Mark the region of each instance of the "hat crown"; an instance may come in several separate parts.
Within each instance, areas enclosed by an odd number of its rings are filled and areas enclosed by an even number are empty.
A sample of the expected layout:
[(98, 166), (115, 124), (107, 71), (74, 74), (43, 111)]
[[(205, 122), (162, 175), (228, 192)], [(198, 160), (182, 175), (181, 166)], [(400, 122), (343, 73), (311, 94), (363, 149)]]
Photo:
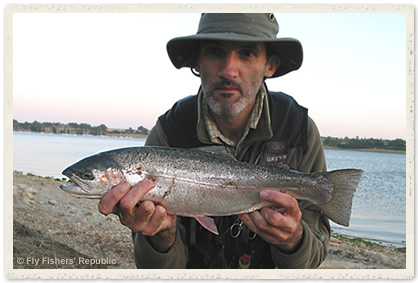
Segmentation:
[(221, 33), (228, 34), (238, 34), (260, 38), (276, 38), (279, 28), (278, 24), (273, 14), (263, 13), (244, 13), (240, 14), (236, 13), (203, 13), (200, 20), (197, 34), (217, 34)]

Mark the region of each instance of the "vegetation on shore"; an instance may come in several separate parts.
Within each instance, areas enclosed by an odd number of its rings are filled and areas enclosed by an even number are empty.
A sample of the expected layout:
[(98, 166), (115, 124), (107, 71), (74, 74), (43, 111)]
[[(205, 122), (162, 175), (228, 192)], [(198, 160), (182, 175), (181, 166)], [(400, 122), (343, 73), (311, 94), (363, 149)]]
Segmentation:
[[(354, 244), (358, 245), (362, 244), (368, 247), (381, 247), (388, 246), (390, 245), (384, 245), (380, 242), (381, 243), (370, 241), (372, 240), (366, 240), (360, 237), (349, 237), (341, 235), (336, 234), (332, 232), (332, 236), (337, 239), (341, 241), (349, 242)], [(398, 247), (390, 246), (393, 249), (403, 253), (406, 253), (406, 247)]]
[(346, 138), (324, 137), (322, 139), (324, 147), (328, 148), (343, 149), (353, 149), (357, 150), (360, 149), (378, 151), (378, 150), (391, 151), (399, 151), (403, 152), (406, 151), (406, 141), (402, 139), (389, 140), (369, 138), (360, 138), (357, 136), (356, 138), (352, 138), (344, 137)]
[(109, 129), (106, 125), (102, 124), (98, 126), (92, 126), (86, 123), (71, 123), (65, 124), (57, 122), (41, 122), (35, 121), (31, 123), (27, 122), (21, 123), (16, 120), (13, 120), (13, 131), (20, 131), (44, 133), (65, 134), (83, 135), (106, 136), (122, 136), (141, 137), (145, 137), (149, 134), (149, 130), (142, 126), (140, 126), (136, 129), (128, 128), (130, 129)]
[[(21, 123), (16, 120), (13, 120), (13, 131), (19, 131), (36, 132), (60, 134), (90, 135), (109, 136), (145, 137), (149, 134), (149, 130), (141, 125), (136, 129), (109, 129), (106, 125), (102, 124), (99, 126), (92, 126), (86, 123), (71, 123), (65, 124), (57, 122), (37, 122), (39, 121)], [(325, 148), (336, 149), (348, 149), (374, 151), (378, 151), (399, 152), (404, 153), (406, 150), (406, 141), (402, 139), (388, 140), (384, 139), (364, 138), (350, 138), (322, 137), (323, 144)]]

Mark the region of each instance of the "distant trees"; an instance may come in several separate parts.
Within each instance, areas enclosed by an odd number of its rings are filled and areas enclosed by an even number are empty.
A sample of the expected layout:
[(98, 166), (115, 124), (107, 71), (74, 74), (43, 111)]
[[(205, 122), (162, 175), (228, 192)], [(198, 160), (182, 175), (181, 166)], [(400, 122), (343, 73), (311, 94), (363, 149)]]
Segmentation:
[(324, 147), (325, 146), (335, 147), (345, 149), (383, 149), (402, 150), (406, 150), (406, 141), (401, 139), (389, 140), (377, 139), (371, 138), (365, 139), (367, 138), (360, 138), (357, 136), (356, 138), (352, 138), (344, 137), (346, 138), (324, 137), (322, 138)]
[(35, 121), (31, 123), (27, 122), (21, 123), (16, 120), (13, 120), (13, 130), (16, 131), (45, 132), (44, 133), (68, 134), (85, 135), (110, 135), (115, 134), (119, 135), (128, 134), (138, 134), (147, 135), (150, 131), (142, 126), (138, 127), (138, 130), (133, 130), (131, 127), (127, 130), (112, 130), (108, 129), (106, 125), (102, 124), (98, 126), (92, 126), (86, 123), (80, 123), (80, 124), (72, 122), (66, 124), (55, 122), (42, 122)]
[(13, 130), (16, 131), (21, 131), (42, 132), (51, 132), (56, 133), (63, 128), (64, 128), (64, 125), (60, 123), (51, 123), (49, 122), (45, 123), (41, 123), (37, 121), (35, 121), (31, 123), (28, 122), (20, 123), (16, 120), (13, 120)]
[[(91, 135), (140, 135), (148, 135), (150, 131), (146, 127), (140, 126), (136, 129), (130, 128), (125, 130), (109, 129), (103, 124), (99, 126), (92, 126), (86, 123), (82, 123), (78, 124), (73, 122), (65, 124), (54, 122), (42, 122), (35, 121), (31, 123), (28, 122), (20, 123), (16, 120), (13, 120), (13, 131), (21, 131), (40, 132), (62, 134)], [(355, 138), (350, 138), (322, 137), (322, 139), (324, 146), (334, 147), (344, 149), (389, 149), (406, 151), (406, 141), (402, 139), (389, 140), (369, 138), (359, 138), (358, 136)]]
[(144, 126), (140, 126), (136, 129), (140, 132), (139, 133), (146, 135), (150, 134), (149, 133), (149, 130), (143, 127)]

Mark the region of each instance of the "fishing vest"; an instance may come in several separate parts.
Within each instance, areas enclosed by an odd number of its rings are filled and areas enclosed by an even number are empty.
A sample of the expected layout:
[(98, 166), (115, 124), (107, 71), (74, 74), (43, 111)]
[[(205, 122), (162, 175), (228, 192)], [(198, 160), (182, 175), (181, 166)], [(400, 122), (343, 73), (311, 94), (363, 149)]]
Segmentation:
[[(187, 268), (274, 268), (275, 266), (271, 257), (270, 245), (258, 237), (239, 221), (238, 216), (229, 216), (227, 217), (213, 217), (218, 228), (219, 236), (213, 234), (202, 227), (193, 218), (185, 217), (179, 217), (187, 232), (186, 243), (188, 247), (189, 258)], [(262, 139), (257, 135), (257, 129), (250, 129), (244, 147), (236, 157), (241, 161), (267, 165), (287, 164), (290, 168), (297, 171), (306, 148), (307, 138), (307, 109), (301, 106), (291, 97), (281, 92), (268, 92), (268, 102), (271, 121), (272, 134)], [(201, 147), (209, 145), (200, 141), (197, 134), (198, 108), (198, 97), (194, 94), (179, 101), (168, 111), (158, 119), (167, 137), (169, 146), (183, 148)], [(258, 122), (262, 124), (262, 119)]]

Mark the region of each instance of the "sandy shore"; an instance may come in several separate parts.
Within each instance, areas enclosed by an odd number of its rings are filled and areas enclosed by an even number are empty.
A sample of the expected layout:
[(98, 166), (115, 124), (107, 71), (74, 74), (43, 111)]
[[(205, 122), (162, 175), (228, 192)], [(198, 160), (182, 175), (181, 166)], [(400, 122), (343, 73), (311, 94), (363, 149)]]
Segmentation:
[[(108, 269), (126, 269), (135, 268), (132, 252), (133, 247), (129, 229), (120, 224), (118, 219), (115, 215), (104, 216), (99, 213), (97, 207), (99, 201), (75, 198), (59, 189), (59, 185), (64, 182), (51, 179), (14, 172), (13, 192), (13, 266), (17, 269), (54, 269), (58, 268), (75, 269), (103, 268)], [(320, 269), (406, 269), (406, 252), (395, 248), (382, 246), (359, 241), (353, 241), (342, 238), (332, 237), (330, 245), (330, 253), (325, 262), (321, 265)]]

